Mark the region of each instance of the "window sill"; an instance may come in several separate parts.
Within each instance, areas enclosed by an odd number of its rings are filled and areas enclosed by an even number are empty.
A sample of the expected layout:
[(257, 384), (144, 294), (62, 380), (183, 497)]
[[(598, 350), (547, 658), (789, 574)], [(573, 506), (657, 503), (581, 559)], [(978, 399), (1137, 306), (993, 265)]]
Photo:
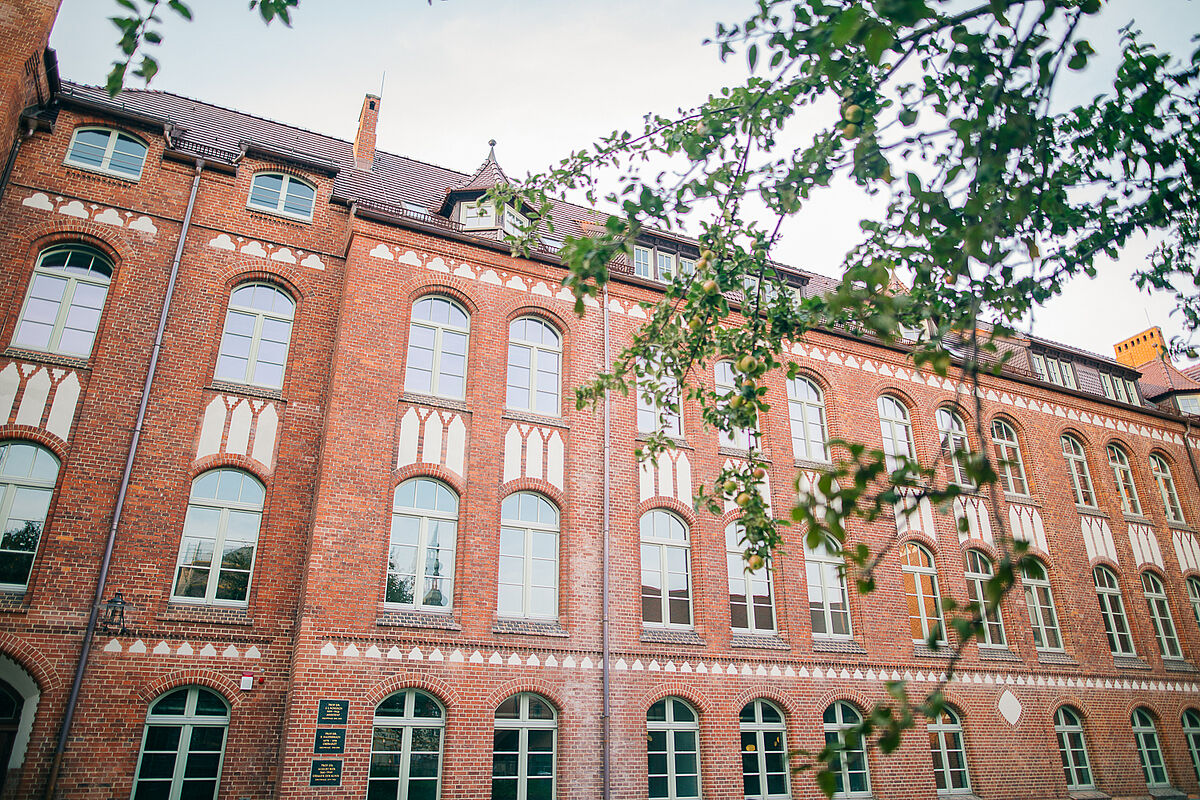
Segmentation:
[(786, 651), (791, 649), (790, 644), (774, 633), (751, 633), (734, 631), (731, 636), (730, 646), (736, 648), (752, 648), (778, 650)]
[(58, 366), (67, 367), (78, 369), (90, 370), (90, 359), (76, 356), (63, 355), (46, 351), (29, 350), (16, 347), (8, 347), (3, 352), (3, 356), (15, 359), (20, 359)]
[(1167, 518), (1166, 523), (1167, 527), (1172, 530), (1176, 530), (1184, 532), (1195, 533), (1197, 530), (1185, 522), (1181, 521), (1174, 521)]
[(177, 601), (168, 602), (165, 612), (156, 615), (156, 619), (166, 621), (194, 622), (207, 624), (253, 626), (254, 622), (250, 616), (247, 608), (182, 603)]
[(918, 657), (944, 659), (949, 660), (953, 655), (953, 650), (948, 643), (944, 643), (936, 650), (929, 647), (924, 642), (913, 644), (913, 656)]
[[(724, 456), (736, 458), (744, 460), (749, 460), (751, 456), (751, 449), (747, 448), (741, 448), (722, 444), (718, 446), (718, 454)], [(771, 459), (759, 446), (753, 449), (757, 451), (760, 460), (767, 463), (771, 463)]]
[(938, 800), (983, 800), (979, 796), (971, 792), (938, 792), (937, 795)]
[(1080, 789), (1067, 792), (1069, 800), (1110, 800), (1111, 795), (1096, 789)]
[(978, 647), (978, 655), (981, 660), (1013, 662), (1022, 662), (1021, 658), (1006, 647), (991, 647), (982, 645)]
[(1031, 495), (1025, 494), (1020, 494), (1004, 492), (1003, 496), (1006, 502), (1024, 505), (1041, 507), (1041, 503), (1034, 499)]
[(1164, 787), (1148, 787), (1148, 792), (1149, 796), (1158, 800), (1184, 800), (1188, 797), (1187, 793), (1172, 786), (1166, 786)]
[(1163, 658), (1164, 669), (1171, 672), (1179, 672), (1194, 673), (1198, 671), (1193, 665), (1185, 660), (1172, 658)]
[(544, 426), (554, 427), (569, 430), (570, 426), (561, 417), (555, 416), (548, 416), (526, 411), (514, 409), (505, 409), (502, 414), (502, 419), (506, 419), (511, 420)]
[(274, 389), (246, 384), (213, 379), (206, 388), (211, 391), (239, 394), (259, 398), (278, 400), (283, 401), (282, 389)]
[(284, 213), (277, 210), (271, 210), (247, 205), (245, 209), (253, 215), (261, 216), (273, 221), (290, 223), (294, 225), (312, 225), (313, 221), (312, 217), (305, 217)]
[(447, 614), (409, 609), (383, 609), (377, 614), (376, 625), (383, 627), (407, 627), (457, 631), (461, 631), (461, 627), (451, 614)]
[(1114, 666), (1123, 669), (1151, 670), (1151, 666), (1143, 660), (1135, 655), (1113, 655)]
[(1079, 666), (1078, 661), (1073, 657), (1064, 651), (1060, 650), (1053, 651), (1043, 650), (1037, 650), (1038, 663), (1047, 664), (1052, 664), (1070, 666)]
[(1077, 503), (1075, 506), (1079, 514), (1089, 516), (1107, 519), (1109, 519), (1109, 515), (1098, 507), (1083, 505)]
[(817, 461), (795, 458), (793, 462), (794, 466), (801, 469), (806, 469), (822, 471), (831, 469), (833, 466), (832, 462), (824, 461)]
[(687, 645), (705, 646), (707, 641), (693, 630), (680, 630), (676, 629), (643, 627), (640, 638), (641, 642), (664, 644)]
[[(687, 440), (681, 436), (676, 436), (672, 434), (664, 434), (665, 439), (673, 443), (674, 447), (678, 449), (693, 450), (694, 452), (694, 447), (688, 444)], [(637, 441), (647, 441), (652, 434), (647, 432), (639, 431), (634, 439)]]
[(854, 655), (866, 655), (867, 651), (860, 643), (851, 638), (826, 637), (814, 635), (812, 646), (813, 652), (830, 653), (838, 653)]
[(507, 634), (548, 636), (560, 638), (569, 638), (569, 632), (561, 626), (557, 620), (509, 619), (496, 619), (492, 627), (492, 634)]
[(448, 398), (409, 391), (405, 390), (400, 397), (401, 401), (419, 405), (430, 406), (471, 413), (471, 408), (464, 400)]
[[(124, 185), (137, 185), (140, 181), (141, 173), (136, 177), (114, 172), (69, 161), (64, 161), (62, 164), (70, 169), (87, 175), (90, 177), (99, 177), (113, 179)], [(143, 160), (143, 171), (145, 162)]]
[(1122, 515), (1125, 521), (1127, 522), (1146, 525), (1153, 525), (1152, 520), (1147, 516), (1139, 514), (1134, 514), (1123, 512)]

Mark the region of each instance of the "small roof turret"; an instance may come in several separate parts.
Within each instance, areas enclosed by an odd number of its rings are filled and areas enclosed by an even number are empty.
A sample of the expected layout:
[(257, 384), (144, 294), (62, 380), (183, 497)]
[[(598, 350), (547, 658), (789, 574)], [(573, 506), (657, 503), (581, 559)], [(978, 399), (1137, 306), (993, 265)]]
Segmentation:
[(455, 203), (461, 200), (471, 200), (481, 196), (493, 187), (500, 185), (508, 185), (510, 181), (496, 160), (495, 150), (496, 140), (491, 138), (488, 143), (489, 147), (488, 155), (472, 177), (459, 185), (447, 188), (446, 197), (441, 206), (440, 213), (448, 215)]

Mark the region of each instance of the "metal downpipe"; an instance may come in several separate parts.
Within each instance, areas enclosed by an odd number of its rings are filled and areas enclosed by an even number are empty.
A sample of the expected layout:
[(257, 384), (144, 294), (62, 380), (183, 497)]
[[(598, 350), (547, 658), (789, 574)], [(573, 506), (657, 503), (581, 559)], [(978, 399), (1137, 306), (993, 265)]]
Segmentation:
[[(609, 598), (610, 590), (610, 539), (611, 423), (611, 402), (607, 390), (604, 397), (603, 467), (603, 522), (602, 595), (602, 758), (603, 800), (610, 800), (611, 796), (610, 683), (610, 667), (609, 663), (610, 633)], [(605, 371), (609, 371), (611, 364), (610, 337), (610, 315), (607, 282), (603, 292), (603, 343)]]

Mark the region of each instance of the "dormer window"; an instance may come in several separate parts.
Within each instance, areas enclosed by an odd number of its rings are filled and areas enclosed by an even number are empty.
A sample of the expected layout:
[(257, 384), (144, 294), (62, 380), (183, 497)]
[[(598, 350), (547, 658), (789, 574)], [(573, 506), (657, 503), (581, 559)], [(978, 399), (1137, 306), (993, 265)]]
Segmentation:
[(1100, 377), (1103, 391), (1106, 398), (1136, 405), (1140, 404), (1136, 385), (1133, 381), (1101, 372)]
[(467, 230), (489, 229), (497, 228), (494, 204), (482, 202), (463, 202), (460, 208), (460, 221)]
[(695, 259), (682, 254), (644, 245), (634, 245), (634, 274), (640, 277), (663, 282), (671, 282), (678, 275), (689, 276), (695, 272)]
[(510, 206), (503, 206), (502, 228), (504, 232), (513, 235), (521, 235), (527, 227), (529, 223), (528, 219)]
[(71, 165), (136, 181), (140, 178), (147, 153), (147, 146), (142, 142), (124, 133), (115, 130), (102, 128), (80, 128), (75, 130), (65, 161)]
[(315, 196), (316, 191), (314, 186), (296, 177), (282, 173), (265, 172), (254, 175), (247, 204), (252, 209), (272, 213), (304, 221), (312, 221)]
[(1073, 365), (1068, 361), (1045, 354), (1033, 353), (1031, 359), (1033, 370), (1038, 378), (1073, 390), (1078, 389)]

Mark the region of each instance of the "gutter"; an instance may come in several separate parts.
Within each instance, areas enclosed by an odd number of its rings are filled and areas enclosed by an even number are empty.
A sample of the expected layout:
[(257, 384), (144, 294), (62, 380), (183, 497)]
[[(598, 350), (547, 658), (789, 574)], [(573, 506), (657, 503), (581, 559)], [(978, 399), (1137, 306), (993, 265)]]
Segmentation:
[(12, 147), (10, 149), (2, 174), (0, 174), (0, 199), (2, 199), (10, 181), (12, 171), (15, 165), (20, 148), (24, 140), (32, 136), (33, 131), (33, 127), (32, 123), (27, 123), (27, 127), (19, 128), (15, 135)]
[(194, 176), (178, 242), (172, 263), (167, 287), (155, 335), (150, 362), (142, 391), (135, 425), (126, 460), (93, 600), (69, 696), (43, 796), (44, 800), (53, 800), (62, 762), (91, 648), (94, 639), (99, 609), (102, 603), (118, 530), (146, 415), (149, 397), (161, 352), (165, 328), (178, 275), (181, 258), (189, 229), (200, 179), (206, 161), (197, 158)]

